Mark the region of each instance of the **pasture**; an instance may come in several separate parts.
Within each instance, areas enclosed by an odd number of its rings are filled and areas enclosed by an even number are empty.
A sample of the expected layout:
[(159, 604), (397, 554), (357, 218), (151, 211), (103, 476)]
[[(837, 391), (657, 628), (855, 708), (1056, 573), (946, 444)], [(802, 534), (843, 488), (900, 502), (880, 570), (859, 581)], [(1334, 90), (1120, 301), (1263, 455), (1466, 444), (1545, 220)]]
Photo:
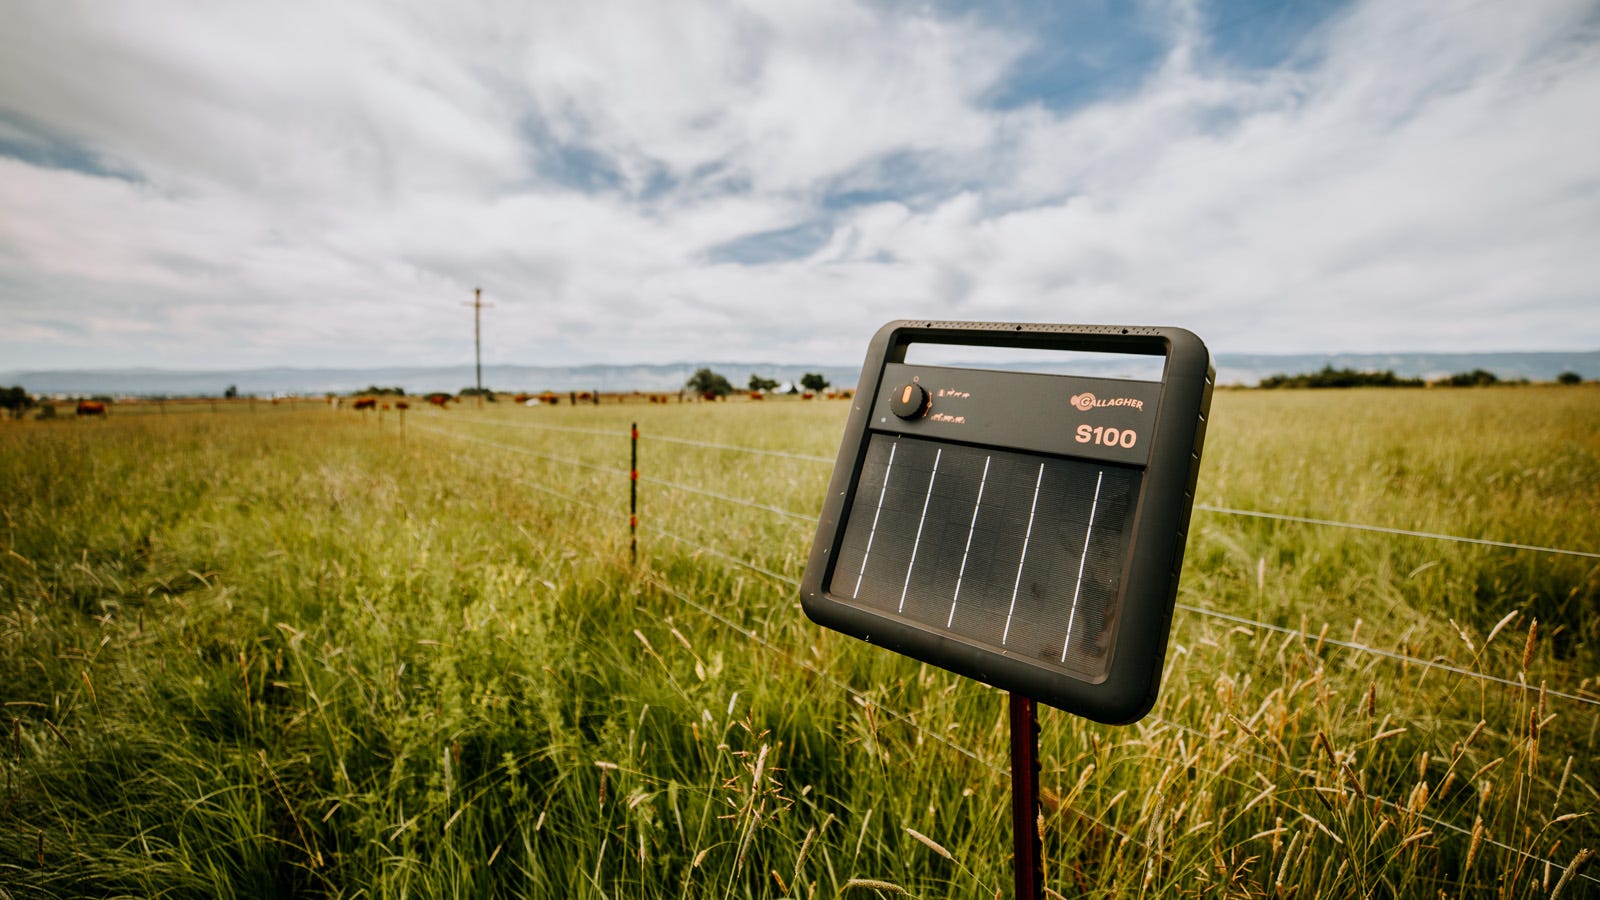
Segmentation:
[[(406, 417), (301, 404), (112, 410), (106, 419), (0, 423), (0, 897), (989, 897), (1010, 895), (1008, 736), (1003, 694), (814, 627), (801, 613), (796, 590), (848, 404), (780, 401), (413, 410)], [(1114, 729), (1041, 709), (1046, 882), (1064, 897), (1600, 897), (1600, 615), (1600, 389), (1538, 386), (1460, 390), (1222, 391), (1216, 396), (1160, 701), (1140, 724)], [(639, 557), (628, 561), (629, 423), (641, 428)], [(1527, 545), (1527, 549), (1242, 515), (1243, 510)]]

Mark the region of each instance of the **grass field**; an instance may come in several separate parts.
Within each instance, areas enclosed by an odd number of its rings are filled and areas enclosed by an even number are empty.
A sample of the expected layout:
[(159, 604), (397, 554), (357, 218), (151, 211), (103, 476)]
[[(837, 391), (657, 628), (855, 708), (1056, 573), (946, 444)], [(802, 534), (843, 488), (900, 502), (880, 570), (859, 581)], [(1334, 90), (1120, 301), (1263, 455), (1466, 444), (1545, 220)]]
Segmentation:
[[(1001, 693), (814, 627), (800, 612), (796, 588), (831, 465), (840, 438), (845, 402), (795, 402), (430, 410), (383, 414), (243, 404), (113, 414), (105, 421), (0, 422), (0, 897), (737, 897), (1010, 896), (1007, 703)], [(1578, 387), (1218, 393), (1195, 512), (1161, 697), (1148, 719), (1116, 729), (1041, 710), (1046, 883), (1065, 897), (1600, 897), (1600, 658), (1600, 559), (1237, 516), (1241, 509), (1590, 552), (1600, 551), (1600, 389)], [(639, 562), (627, 552), (628, 424), (641, 428)]]

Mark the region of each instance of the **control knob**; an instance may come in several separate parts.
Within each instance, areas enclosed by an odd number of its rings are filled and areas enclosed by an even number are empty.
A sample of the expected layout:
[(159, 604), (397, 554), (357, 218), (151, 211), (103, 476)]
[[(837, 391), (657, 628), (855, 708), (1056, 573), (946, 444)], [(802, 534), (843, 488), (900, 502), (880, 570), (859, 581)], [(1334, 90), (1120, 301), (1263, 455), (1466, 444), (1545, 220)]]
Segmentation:
[(891, 398), (890, 409), (897, 417), (908, 420), (917, 419), (926, 414), (930, 406), (930, 397), (926, 389), (916, 383), (908, 383), (896, 391)]

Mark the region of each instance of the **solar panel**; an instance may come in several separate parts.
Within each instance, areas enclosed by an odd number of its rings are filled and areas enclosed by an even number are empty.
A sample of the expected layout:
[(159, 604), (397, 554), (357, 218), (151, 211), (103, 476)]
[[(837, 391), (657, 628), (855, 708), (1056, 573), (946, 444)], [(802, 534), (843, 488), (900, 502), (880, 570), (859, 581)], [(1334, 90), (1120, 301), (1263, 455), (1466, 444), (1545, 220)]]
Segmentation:
[[(1100, 721), (1123, 722), (1140, 718), (1155, 701), (1213, 380), (1209, 354), (1196, 336), (1177, 328), (912, 322), (886, 324), (870, 347), (802, 586), (803, 605), (813, 620), (864, 640)], [(1159, 356), (1163, 360), (1159, 382), (905, 362), (907, 347), (920, 343)]]

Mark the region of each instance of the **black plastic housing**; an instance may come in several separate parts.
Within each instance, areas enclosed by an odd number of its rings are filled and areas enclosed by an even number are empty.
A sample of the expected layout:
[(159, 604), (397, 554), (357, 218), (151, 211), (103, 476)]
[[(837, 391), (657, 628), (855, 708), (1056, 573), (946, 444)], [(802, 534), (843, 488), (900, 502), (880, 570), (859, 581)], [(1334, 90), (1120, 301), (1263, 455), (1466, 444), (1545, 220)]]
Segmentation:
[[(1209, 351), (1197, 336), (1182, 328), (901, 320), (882, 326), (869, 346), (801, 587), (803, 607), (812, 621), (933, 665), (1101, 722), (1121, 725), (1148, 713), (1158, 693), (1214, 379)], [(1038, 508), (1045, 472), (1096, 469), (1095, 510), (1086, 516), (1075, 589), (1061, 584), (1075, 616), (1089, 561), (1100, 567), (1104, 601), (1104, 645), (1078, 651), (1069, 622), (1060, 662), (1004, 646), (991, 631), (967, 634), (956, 624), (959, 603), (952, 596), (948, 626), (906, 613), (909, 601), (942, 611), (944, 599), (915, 597), (914, 584), (932, 589), (936, 582), (912, 578), (935, 497), (941, 449), (975, 470), (977, 455), (984, 455), (984, 480), (994, 459), (1008, 460), (1013, 472), (1037, 460), (1039, 473), (1010, 601), (1015, 610), (1037, 512), (1048, 517), (1065, 511)], [(1130, 398), (1101, 411), (1082, 384), (1103, 388), (1107, 380), (954, 368), (904, 365), (908, 346), (928, 344), (1125, 354), (1164, 357), (1161, 382), (1121, 382)], [(859, 599), (896, 460), (891, 449), (886, 470), (863, 470), (873, 441), (880, 469), (885, 446), (904, 447), (904, 457), (936, 450), (897, 611), (881, 595), (876, 605)], [(978, 386), (980, 398), (963, 389), (948, 403), (940, 397), (909, 421), (886, 413), (910, 380), (926, 376), (925, 381)], [(1073, 440), (1081, 424), (1116, 421), (1139, 435), (1133, 448), (1084, 446)], [(1114, 510), (1123, 520), (1102, 526), (1104, 554), (1090, 553), (1101, 490), (1107, 471), (1130, 493)], [(954, 590), (959, 597), (986, 496), (980, 484)], [(945, 523), (944, 587), (955, 567), (952, 555), (966, 522)], [(873, 497), (864, 492), (859, 509), (856, 494), (875, 477), (882, 483), (862, 557), (860, 538)], [(838, 572), (842, 547), (862, 570)], [(907, 553), (908, 532), (881, 540)], [(844, 545), (852, 514), (857, 518), (852, 548)], [(1034, 595), (1049, 594), (1056, 585), (1033, 583)], [(1004, 583), (990, 585), (990, 593), (1005, 593)], [(853, 577), (857, 597), (845, 590)], [(1069, 523), (1059, 533), (1076, 535)], [(984, 513), (993, 524), (1004, 517)], [(1070, 546), (1056, 553), (1071, 558)]]

